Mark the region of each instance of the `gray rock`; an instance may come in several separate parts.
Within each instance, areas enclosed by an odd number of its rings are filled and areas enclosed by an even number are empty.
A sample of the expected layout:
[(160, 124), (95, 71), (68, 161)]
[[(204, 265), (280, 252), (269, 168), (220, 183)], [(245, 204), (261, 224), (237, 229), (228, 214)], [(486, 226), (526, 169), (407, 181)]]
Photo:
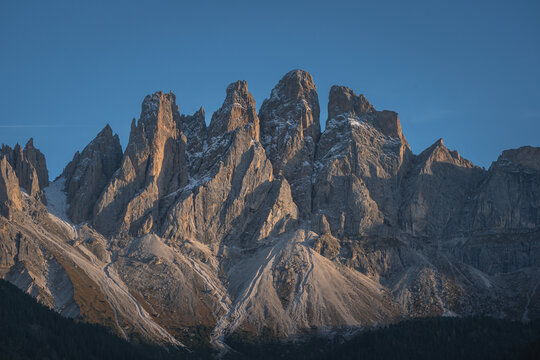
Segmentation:
[(68, 164), (61, 175), (65, 180), (65, 192), (67, 193), (68, 211), (68, 216), (75, 224), (92, 219), (93, 209), (97, 201), (103, 190), (110, 180), (115, 171), (119, 168), (122, 158), (122, 150), (118, 136), (112, 134), (112, 130), (108, 124), (84, 149), (81, 153), (77, 152), (74, 156), (73, 160)]
[(314, 187), (313, 208), (312, 212), (315, 217), (323, 213), (330, 226), (332, 234), (339, 237), (348, 236), (356, 237), (373, 233), (380, 235), (399, 233), (398, 224), (398, 212), (401, 180), (412, 158), (412, 153), (403, 135), (397, 114), (389, 112), (379, 112), (361, 95), (357, 95), (350, 89), (340, 86), (333, 86), (330, 92), (328, 118), (325, 129), (317, 146), (315, 169), (313, 176)]
[(17, 212), (22, 210), (22, 195), (19, 186), (19, 182), (17, 177), (10, 164), (5, 156), (0, 156), (0, 214), (8, 219), (12, 219)]
[(311, 174), (312, 176), (316, 144), (320, 136), (320, 129), (319, 116), (320, 112), (317, 92), (310, 73), (300, 70), (293, 70), (285, 75), (271, 92), (271, 96), (263, 102), (259, 114), (261, 126), (261, 142), (265, 149), (267, 154), (273, 165), (274, 174), (284, 176), (290, 184), (293, 197), (303, 217), (307, 217), (311, 213), (312, 193)]
[(119, 169), (114, 175), (97, 202), (94, 211), (93, 224), (96, 229), (106, 234), (120, 233), (138, 235), (143, 235), (159, 229), (159, 199), (187, 183), (188, 176), (185, 151), (186, 140), (181, 130), (180, 116), (174, 94), (158, 92), (144, 99), (140, 118), (137, 125), (133, 119), (131, 129), (130, 138)]
[(0, 150), (0, 154), (6, 157), (6, 158), (17, 175), (20, 185), (26, 192), (32, 196), (41, 196), (40, 192), (49, 184), (49, 180), (45, 157), (39, 150), (34, 147), (33, 140), (32, 137), (27, 143), (24, 149), (17, 143), (13, 150), (8, 146), (3, 146)]

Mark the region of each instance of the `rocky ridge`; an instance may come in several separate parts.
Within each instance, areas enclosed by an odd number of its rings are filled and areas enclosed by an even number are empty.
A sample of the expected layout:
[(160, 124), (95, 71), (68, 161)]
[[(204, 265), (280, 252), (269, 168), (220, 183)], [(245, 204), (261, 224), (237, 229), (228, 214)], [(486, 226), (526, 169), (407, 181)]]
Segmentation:
[(0, 275), (64, 315), (104, 324), (126, 338), (141, 337), (150, 341), (195, 346), (194, 334), (204, 333), (203, 340), (225, 351), (229, 334), (272, 334), (279, 337), (300, 336), (311, 331), (374, 326), (412, 317), (480, 314), (526, 320), (540, 317), (540, 245), (540, 148), (526, 147), (504, 151), (486, 172), (438, 141), (418, 155), (413, 154), (402, 131), (397, 112), (379, 111), (363, 96), (344, 86), (335, 86), (330, 90), (326, 127), (321, 134), (318, 94), (310, 73), (296, 69), (283, 76), (258, 111), (244, 80), (228, 85), (222, 107), (214, 113), (207, 127), (203, 107), (192, 115), (181, 115), (174, 94), (159, 92), (144, 98), (140, 118), (132, 122), (129, 141), (124, 152), (108, 124), (66, 167), (61, 175), (49, 185), (45, 159), (30, 140), (25, 149), (3, 146), (0, 155)]
[(49, 177), (45, 157), (39, 150), (34, 147), (33, 141), (32, 137), (23, 148), (18, 144), (12, 149), (4, 144), (0, 150), (0, 156), (5, 157), (15, 172), (19, 181), (20, 186), (29, 194), (32, 196), (38, 195), (45, 187), (49, 185)]

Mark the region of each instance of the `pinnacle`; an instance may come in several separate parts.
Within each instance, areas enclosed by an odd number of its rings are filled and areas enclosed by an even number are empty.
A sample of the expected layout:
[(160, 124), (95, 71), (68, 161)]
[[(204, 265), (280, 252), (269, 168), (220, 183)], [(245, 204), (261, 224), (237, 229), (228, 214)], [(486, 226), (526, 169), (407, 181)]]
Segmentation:
[(432, 151), (439, 147), (446, 148), (444, 144), (443, 138), (439, 138), (438, 140), (434, 142), (431, 146), (426, 149)]
[(31, 137), (27, 142), (25, 146), (25, 148), (34, 148), (34, 139)]
[(329, 118), (332, 118), (343, 113), (351, 113), (354, 115), (360, 115), (374, 112), (376, 110), (362, 94), (358, 95), (351, 89), (345, 86), (333, 85), (330, 91), (328, 107)]
[(425, 156), (432, 156), (433, 153), (438, 149), (443, 148), (441, 149), (446, 149), (442, 138), (439, 138), (439, 139), (432, 144), (432, 145), (427, 148), (421, 153), (419, 155), (420, 157)]
[(234, 93), (239, 93), (243, 95), (249, 94), (247, 84), (248, 83), (244, 80), (239, 80), (230, 84), (229, 84), (226, 90), (227, 96), (228, 97)]
[(312, 84), (313, 84), (313, 79), (310, 73), (304, 70), (300, 69), (296, 69), (290, 71), (283, 76), (282, 80), (297, 79), (305, 83)]
[(276, 102), (283, 98), (289, 99), (295, 101), (302, 98), (306, 98), (310, 101), (317, 96), (316, 88), (311, 75), (307, 71), (297, 69), (289, 72), (282, 77), (272, 91), (272, 95), (269, 101)]
[(222, 109), (231, 106), (242, 105), (240, 106), (248, 108), (252, 107), (255, 108), (255, 101), (248, 89), (246, 80), (239, 80), (232, 83), (227, 87), (226, 92), (226, 97), (223, 103)]
[(100, 131), (96, 137), (101, 137), (103, 136), (112, 137), (112, 133), (113, 133), (111, 126), (109, 124), (105, 124), (107, 125)]
[(205, 116), (205, 112), (203, 106), (201, 106), (193, 115), (194, 117), (201, 118), (204, 120)]

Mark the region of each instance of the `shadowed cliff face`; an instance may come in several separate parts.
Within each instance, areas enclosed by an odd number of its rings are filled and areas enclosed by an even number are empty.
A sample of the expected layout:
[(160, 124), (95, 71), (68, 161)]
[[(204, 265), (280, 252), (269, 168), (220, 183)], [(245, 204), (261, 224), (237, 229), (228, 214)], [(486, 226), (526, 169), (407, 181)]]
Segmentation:
[(540, 148), (526, 147), (505, 151), (487, 172), (445, 147), (442, 139), (415, 156), (404, 137), (397, 112), (376, 110), (365, 97), (344, 86), (331, 87), (326, 128), (321, 134), (318, 95), (311, 74), (295, 69), (282, 77), (258, 111), (245, 81), (236, 81), (227, 87), (223, 104), (213, 115), (207, 128), (203, 107), (192, 115), (181, 115), (174, 94), (158, 92), (144, 98), (140, 118), (133, 122), (125, 153), (108, 125), (66, 167), (61, 176), (49, 185), (45, 159), (30, 141), (24, 149), (4, 146), (0, 152), (0, 275), (62, 314), (104, 324), (123, 336), (191, 346), (195, 338), (226, 351), (225, 338), (232, 333), (271, 334), (285, 337), (304, 334), (315, 328), (370, 327), (412, 317), (479, 314), (526, 320), (540, 317), (540, 210)]
[(329, 101), (329, 116), (325, 130), (317, 145), (315, 168), (312, 178), (314, 184), (313, 193), (313, 216), (316, 223), (328, 223), (333, 234), (338, 236), (357, 237), (372, 234), (395, 234), (397, 229), (400, 189), (400, 184), (413, 156), (401, 130), (398, 117), (385, 112), (379, 112), (361, 95), (356, 95), (350, 88), (335, 86), (331, 89)]
[(68, 213), (69, 218), (76, 224), (91, 219), (93, 214), (93, 208), (98, 198), (108, 184), (115, 171), (119, 168), (122, 157), (122, 150), (118, 136), (112, 134), (112, 130), (108, 124), (84, 149), (81, 153), (77, 152), (74, 156), (73, 160), (67, 165), (62, 174), (61, 177), (65, 179), (65, 191), (67, 195), (67, 203), (69, 204)]
[(318, 97), (313, 79), (309, 73), (301, 70), (293, 70), (285, 75), (271, 92), (271, 96), (263, 102), (259, 114), (261, 125), (261, 142), (265, 149), (268, 157), (272, 161), (274, 174), (283, 176), (290, 184), (293, 197), (303, 217), (308, 217), (311, 212), (312, 194), (311, 176), (313, 171), (316, 144), (320, 136), (319, 109)]
[(475, 166), (469, 161), (463, 158), (455, 151), (451, 151), (444, 146), (443, 139), (439, 140), (415, 158), (401, 186), (402, 200), (399, 217), (401, 226), (405, 232), (417, 236), (425, 236), (437, 239), (444, 235), (445, 230), (452, 231), (452, 227), (447, 229), (451, 220), (459, 217), (462, 206), (476, 190), (480, 182), (485, 176), (485, 171)]

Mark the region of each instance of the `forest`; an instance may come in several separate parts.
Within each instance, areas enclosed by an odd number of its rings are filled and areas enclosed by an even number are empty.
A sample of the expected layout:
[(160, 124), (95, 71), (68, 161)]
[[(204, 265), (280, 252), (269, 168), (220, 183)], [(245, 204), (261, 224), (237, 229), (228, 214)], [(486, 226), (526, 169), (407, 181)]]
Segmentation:
[[(483, 317), (438, 317), (403, 321), (386, 327), (357, 332), (353, 335), (318, 336), (314, 334), (286, 342), (276, 338), (269, 331), (263, 331), (261, 336), (256, 337), (241, 333), (234, 334), (225, 339), (231, 348), (224, 359), (366, 359), (520, 359), (540, 359), (540, 320), (526, 323)], [(147, 359), (151, 360), (188, 359), (207, 359), (215, 357), (216, 353), (212, 349), (199, 346), (193, 351), (125, 341), (104, 327), (62, 317), (55, 312), (43, 306), (8, 282), (0, 279), (0, 359), (97, 359)]]

